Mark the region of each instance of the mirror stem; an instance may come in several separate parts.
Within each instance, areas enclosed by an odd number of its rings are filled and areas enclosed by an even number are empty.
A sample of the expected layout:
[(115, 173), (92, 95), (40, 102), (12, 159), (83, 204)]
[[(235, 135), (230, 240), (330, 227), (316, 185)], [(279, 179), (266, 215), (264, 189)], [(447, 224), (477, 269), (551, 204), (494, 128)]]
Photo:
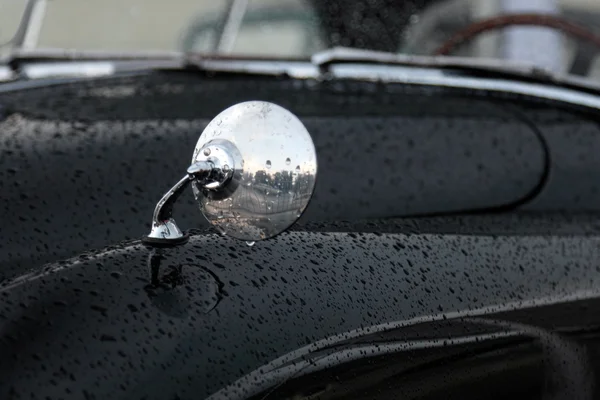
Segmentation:
[(184, 244), (188, 241), (189, 237), (180, 230), (172, 217), (174, 205), (180, 196), (193, 180), (207, 180), (214, 168), (214, 164), (208, 160), (201, 162), (197, 162), (188, 168), (188, 173), (167, 192), (165, 194), (156, 205), (153, 215), (151, 233), (141, 240), (144, 244), (151, 247), (169, 247)]
[(187, 174), (169, 190), (159, 201), (156, 206), (153, 215), (153, 226), (171, 219), (173, 211), (174, 204), (193, 179)]

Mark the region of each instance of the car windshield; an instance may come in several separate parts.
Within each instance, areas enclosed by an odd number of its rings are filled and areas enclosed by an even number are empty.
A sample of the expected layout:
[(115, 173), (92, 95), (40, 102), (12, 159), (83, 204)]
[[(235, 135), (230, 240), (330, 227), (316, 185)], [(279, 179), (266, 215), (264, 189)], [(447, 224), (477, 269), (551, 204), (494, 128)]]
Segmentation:
[(329, 1), (313, 0), (178, 0), (171, 2), (160, 0), (106, 0), (99, 2), (72, 0), (0, 0), (0, 43), (3, 54), (16, 49), (63, 49), (115, 51), (169, 51), (286, 58), (305, 58), (321, 50), (338, 46), (384, 51), (401, 54), (448, 55), (499, 59), (508, 62), (531, 63), (556, 73), (565, 73), (600, 79), (600, 62), (597, 51), (600, 46), (600, 2), (596, 0), (336, 0)]

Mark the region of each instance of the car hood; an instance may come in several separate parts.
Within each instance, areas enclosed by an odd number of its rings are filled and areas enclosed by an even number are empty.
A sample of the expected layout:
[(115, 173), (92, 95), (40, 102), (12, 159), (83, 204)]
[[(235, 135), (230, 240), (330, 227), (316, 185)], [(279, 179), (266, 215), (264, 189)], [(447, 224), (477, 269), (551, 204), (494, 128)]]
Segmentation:
[[(45, 267), (2, 284), (0, 314), (3, 319), (0, 344), (2, 355), (0, 393), (6, 398), (17, 390), (22, 396), (41, 392), (51, 395), (93, 393), (100, 398), (119, 393), (128, 398), (207, 397), (283, 355), (315, 343), (328, 338), (335, 342), (359, 330), (434, 315), (436, 319), (494, 315), (512, 311), (521, 323), (531, 322), (541, 305), (576, 302), (595, 298), (600, 276), (584, 262), (600, 247), (599, 238), (463, 235), (340, 232), (287, 232), (269, 241), (250, 246), (219, 235), (205, 233), (192, 235), (189, 245), (160, 252), (145, 248), (136, 240)], [(555, 326), (557, 319), (578, 316), (575, 326), (592, 326), (596, 320), (596, 309), (575, 307), (576, 313), (544, 314), (546, 327)], [(424, 327), (422, 333), (438, 331), (447, 336), (450, 331)]]

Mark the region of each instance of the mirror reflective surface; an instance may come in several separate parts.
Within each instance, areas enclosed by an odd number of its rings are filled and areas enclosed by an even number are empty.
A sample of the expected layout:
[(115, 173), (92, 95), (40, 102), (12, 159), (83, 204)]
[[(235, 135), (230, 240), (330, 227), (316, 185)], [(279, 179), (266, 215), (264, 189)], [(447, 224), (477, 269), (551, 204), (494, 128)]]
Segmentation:
[(242, 240), (253, 241), (270, 238), (287, 229), (298, 219), (307, 207), (314, 189), (317, 171), (317, 161), (315, 148), (309, 133), (297, 117), (287, 110), (275, 104), (261, 101), (251, 101), (232, 106), (215, 117), (204, 130), (195, 148), (191, 164), (209, 162), (220, 168), (222, 180), (211, 185), (204, 185), (199, 181), (192, 181), (194, 195), (204, 216), (223, 233)]

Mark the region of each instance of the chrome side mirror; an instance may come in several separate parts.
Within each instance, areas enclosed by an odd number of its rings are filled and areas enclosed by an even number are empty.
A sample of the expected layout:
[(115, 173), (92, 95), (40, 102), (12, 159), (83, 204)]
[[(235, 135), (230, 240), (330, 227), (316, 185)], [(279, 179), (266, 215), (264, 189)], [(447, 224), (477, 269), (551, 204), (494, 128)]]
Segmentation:
[(304, 126), (294, 114), (276, 104), (260, 101), (251, 101), (235, 105), (222, 112), (211, 121), (202, 133), (195, 148), (190, 166), (185, 176), (163, 196), (154, 210), (151, 233), (143, 239), (144, 244), (154, 247), (169, 247), (186, 243), (188, 238), (177, 226), (172, 216), (173, 204), (190, 183), (201, 211), (208, 221), (224, 234), (246, 241), (255, 241), (270, 238), (284, 231), (296, 222), (306, 208), (313, 193), (317, 172), (316, 152), (310, 135)]

